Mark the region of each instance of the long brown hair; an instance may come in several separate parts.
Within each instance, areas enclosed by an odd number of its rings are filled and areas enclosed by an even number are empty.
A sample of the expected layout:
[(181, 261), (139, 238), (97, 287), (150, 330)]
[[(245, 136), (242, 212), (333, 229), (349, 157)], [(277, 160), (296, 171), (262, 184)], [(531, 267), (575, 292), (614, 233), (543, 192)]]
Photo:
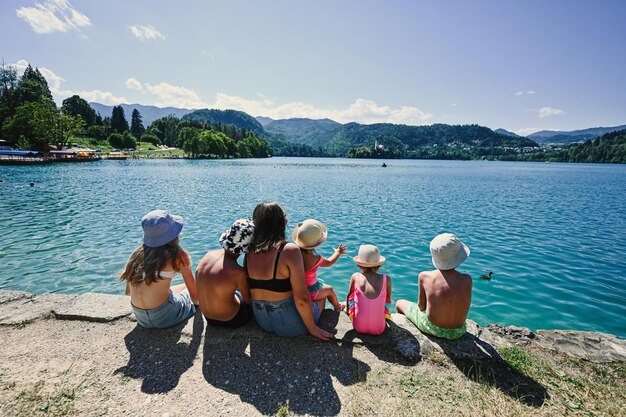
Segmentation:
[(183, 250), (177, 238), (162, 246), (153, 248), (143, 245), (137, 248), (132, 254), (128, 261), (124, 270), (119, 277), (120, 281), (126, 280), (129, 283), (135, 285), (143, 282), (148, 285), (161, 279), (160, 272), (170, 262), (175, 271), (179, 272), (182, 264), (181, 258)]
[(265, 252), (275, 245), (285, 240), (285, 230), (287, 223), (286, 211), (277, 203), (272, 201), (259, 203), (254, 210), (253, 215), (253, 220), (255, 227), (250, 248), (256, 253)]

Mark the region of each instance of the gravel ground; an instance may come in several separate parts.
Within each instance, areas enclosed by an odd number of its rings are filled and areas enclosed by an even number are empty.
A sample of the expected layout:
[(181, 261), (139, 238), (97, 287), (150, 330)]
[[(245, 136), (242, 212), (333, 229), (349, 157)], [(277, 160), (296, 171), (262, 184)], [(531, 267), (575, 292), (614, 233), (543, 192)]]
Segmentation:
[(62, 402), (63, 393), (72, 392), (70, 405), (61, 411), (39, 410), (46, 414), (114, 415), (155, 416), (202, 415), (257, 415), (278, 414), (344, 415), (353, 398), (351, 387), (365, 381), (371, 369), (392, 364), (409, 366), (402, 357), (394, 353), (379, 353), (380, 358), (367, 348), (333, 342), (319, 342), (311, 337), (279, 338), (268, 335), (252, 337), (219, 329), (207, 328), (198, 314), (185, 325), (167, 330), (145, 330), (129, 320), (106, 323), (45, 319), (15, 327), (2, 326), (0, 332), (4, 354), (0, 362), (0, 377), (5, 389), (0, 390), (1, 410), (7, 415), (29, 415), (30, 405), (24, 392), (30, 394), (32, 402), (47, 403)]
[[(310, 337), (280, 338), (269, 335), (250, 325), (235, 332), (206, 326), (199, 314), (185, 324), (168, 330), (145, 330), (126, 318), (110, 323), (101, 323), (45, 318), (0, 327), (0, 341), (3, 353), (0, 362), (0, 415), (5, 416), (233, 416), (277, 415), (358, 416), (540, 415), (623, 415), (626, 411), (626, 363), (594, 364), (545, 349), (535, 343), (502, 351), (505, 359), (480, 364), (475, 359), (460, 359), (446, 352), (432, 352), (420, 360), (410, 361), (386, 346), (358, 345), (339, 341), (322, 342)], [(479, 346), (492, 350), (484, 341)]]

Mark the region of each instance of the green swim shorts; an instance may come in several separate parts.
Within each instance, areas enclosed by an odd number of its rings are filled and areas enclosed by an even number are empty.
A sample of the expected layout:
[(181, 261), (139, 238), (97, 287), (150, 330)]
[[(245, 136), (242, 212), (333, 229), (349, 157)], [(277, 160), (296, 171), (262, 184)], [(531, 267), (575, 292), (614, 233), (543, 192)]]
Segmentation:
[(466, 323), (457, 328), (442, 328), (431, 323), (428, 318), (425, 311), (420, 310), (417, 304), (410, 302), (406, 312), (406, 316), (410, 321), (416, 325), (418, 329), (424, 333), (437, 337), (452, 340), (462, 337), (466, 331)]

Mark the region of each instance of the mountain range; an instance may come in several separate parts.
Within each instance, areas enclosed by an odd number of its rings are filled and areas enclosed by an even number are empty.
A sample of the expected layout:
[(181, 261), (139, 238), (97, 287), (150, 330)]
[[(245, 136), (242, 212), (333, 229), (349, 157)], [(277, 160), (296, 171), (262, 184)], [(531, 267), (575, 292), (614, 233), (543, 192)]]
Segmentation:
[[(171, 115), (180, 118), (194, 110), (181, 108), (148, 106), (139, 104), (119, 104), (124, 110), (125, 116), (130, 124), (132, 112), (135, 108), (140, 112), (144, 126), (146, 127), (150, 125), (154, 120)], [(110, 117), (114, 106), (106, 105), (95, 102), (90, 102), (89, 105), (98, 113), (103, 117)]]
[(549, 143), (565, 143), (582, 142), (600, 137), (605, 134), (626, 129), (626, 125), (619, 125), (621, 126), (607, 127), (597, 127), (571, 131), (560, 131), (544, 130), (528, 135), (528, 137), (540, 144)]
[[(296, 118), (277, 120), (262, 116), (254, 117), (240, 111), (211, 109), (195, 110), (181, 108), (148, 106), (137, 104), (121, 104), (129, 123), (133, 109), (137, 109), (142, 116), (144, 126), (148, 127), (154, 120), (171, 115), (184, 120), (226, 124), (233, 125), (241, 129), (250, 130), (276, 144), (292, 143), (298, 145), (329, 149), (334, 152), (343, 153), (350, 147), (370, 145), (379, 139), (394, 145), (406, 145), (410, 147), (432, 145), (452, 139), (468, 144), (473, 140), (475, 145), (482, 140), (488, 139), (503, 146), (537, 146), (535, 144), (580, 142), (596, 138), (607, 133), (626, 129), (626, 125), (610, 127), (599, 127), (570, 131), (543, 130), (524, 137), (502, 128), (493, 130), (476, 130), (476, 125), (454, 126), (439, 124), (428, 126), (412, 126), (384, 123), (368, 125), (353, 123), (342, 124), (329, 119), (320, 119)], [(89, 104), (103, 117), (110, 116), (113, 107), (93, 102)], [(463, 136), (469, 128), (473, 139)]]

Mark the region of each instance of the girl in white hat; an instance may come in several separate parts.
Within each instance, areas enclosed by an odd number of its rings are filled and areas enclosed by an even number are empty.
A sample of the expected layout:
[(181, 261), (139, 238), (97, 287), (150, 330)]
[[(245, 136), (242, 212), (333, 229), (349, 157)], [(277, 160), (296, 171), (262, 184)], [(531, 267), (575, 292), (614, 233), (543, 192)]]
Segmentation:
[(327, 230), (324, 224), (314, 219), (308, 219), (297, 225), (292, 234), (295, 243), (300, 247), (304, 262), (306, 283), (312, 301), (328, 300), (332, 304), (335, 311), (341, 311), (345, 308), (345, 304), (339, 302), (334, 289), (323, 281), (317, 278), (317, 269), (320, 267), (330, 267), (337, 261), (340, 256), (346, 252), (346, 245), (340, 244), (334, 251), (333, 255), (327, 259), (317, 253), (315, 249), (323, 244), (327, 237)]
[(391, 293), (392, 289), (391, 280), (387, 275), (378, 273), (379, 268), (386, 261), (385, 257), (380, 255), (379, 249), (373, 245), (361, 245), (357, 256), (352, 259), (362, 271), (352, 274), (347, 299), (348, 313), (353, 323), (353, 329), (360, 333), (379, 335), (385, 331), (386, 325), (386, 319), (392, 318), (385, 304), (391, 302)]

